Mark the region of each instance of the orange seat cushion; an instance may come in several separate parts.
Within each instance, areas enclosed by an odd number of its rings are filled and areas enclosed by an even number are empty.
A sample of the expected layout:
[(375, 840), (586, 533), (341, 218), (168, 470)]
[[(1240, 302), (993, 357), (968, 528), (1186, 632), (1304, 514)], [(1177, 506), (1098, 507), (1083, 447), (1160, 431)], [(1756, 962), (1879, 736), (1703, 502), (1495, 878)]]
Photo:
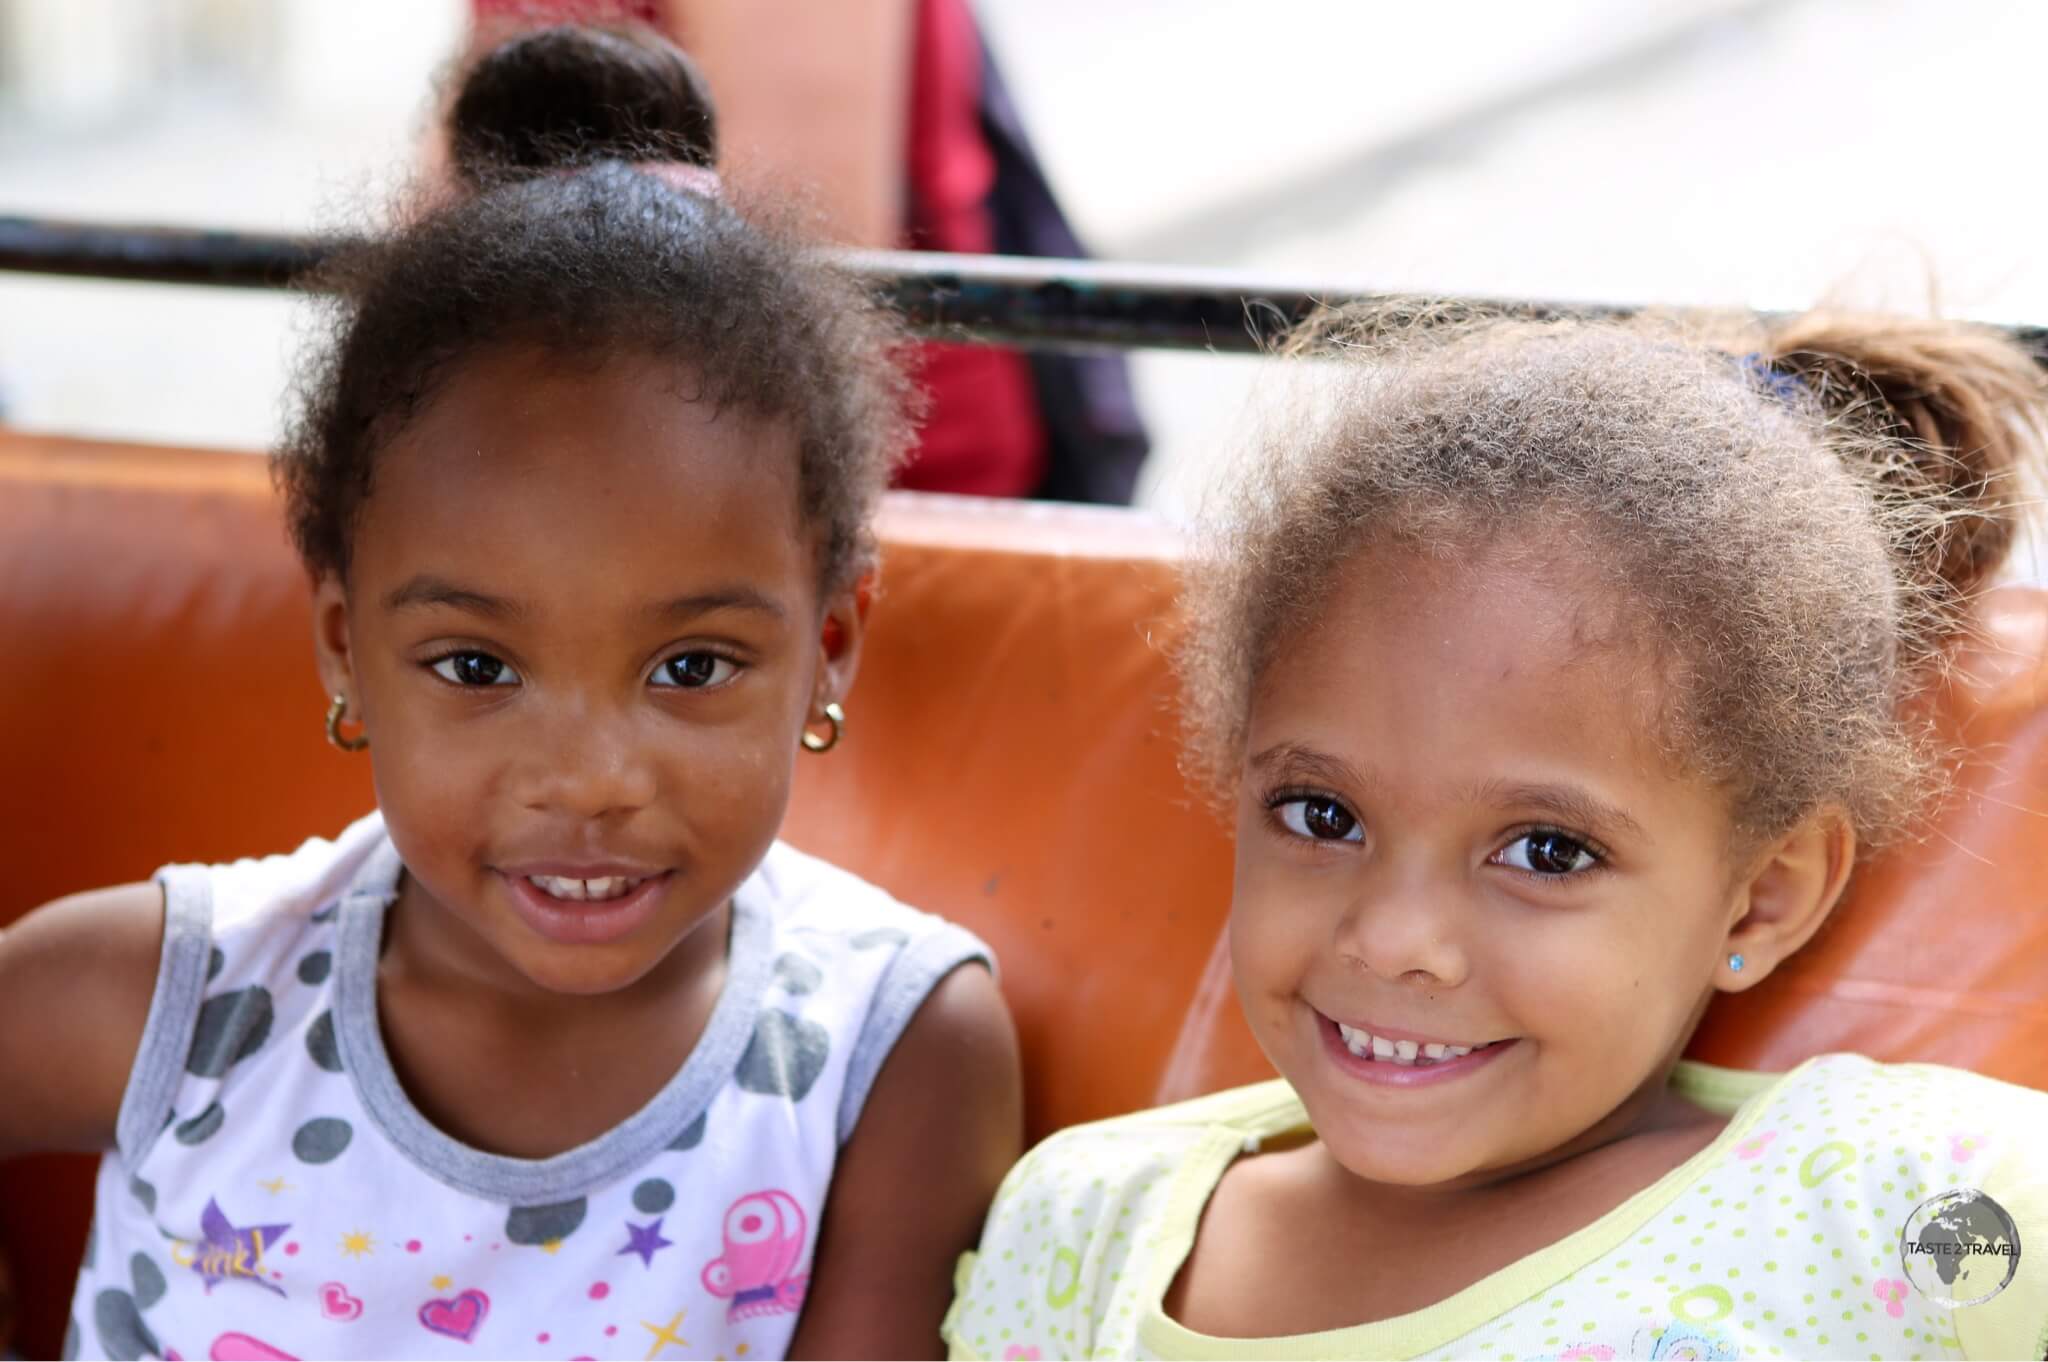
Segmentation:
[[(1230, 831), (1202, 808), (1177, 775), (1177, 700), (1164, 658), (1179, 542), (1168, 526), (1137, 513), (895, 495), (884, 508), (884, 574), (843, 744), (828, 757), (802, 759), (788, 838), (984, 935), (997, 950), (1024, 1046), (1029, 1134), (1268, 1075), (1236, 1008), (1221, 936), (1230, 886)], [(371, 806), (368, 762), (325, 745), (303, 576), (289, 552), (262, 461), (237, 454), (114, 446), (0, 432), (0, 770), (0, 826), (10, 830), (0, 924), (61, 893), (142, 878), (167, 860), (214, 860), (278, 851), (339, 827)], [(1941, 720), (1969, 752), (1956, 795), (1928, 841), (1900, 848), (1863, 872), (1823, 937), (1765, 984), (1712, 1010), (1693, 1053), (1720, 1063), (1780, 1068), (1822, 1049), (1941, 1061), (2048, 1088), (2048, 596), (2009, 590), (1986, 603), (1990, 640), (1963, 658)], [(0, 1164), (0, 1243), (24, 1293), (24, 1351), (55, 1353), (88, 1213), (90, 1161), (71, 1157)]]

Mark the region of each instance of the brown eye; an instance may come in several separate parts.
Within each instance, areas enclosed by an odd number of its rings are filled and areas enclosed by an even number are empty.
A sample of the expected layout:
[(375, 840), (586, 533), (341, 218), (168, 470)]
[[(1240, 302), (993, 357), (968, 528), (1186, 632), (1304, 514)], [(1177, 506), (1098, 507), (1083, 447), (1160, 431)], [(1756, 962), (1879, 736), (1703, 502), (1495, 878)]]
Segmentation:
[(652, 683), (658, 686), (699, 689), (723, 683), (736, 673), (737, 667), (728, 659), (707, 651), (694, 651), (674, 656), (658, 668)]
[(1322, 841), (1362, 841), (1362, 829), (1354, 815), (1340, 802), (1327, 796), (1312, 796), (1287, 800), (1277, 806), (1283, 824), (1292, 832), (1301, 837)]
[(483, 687), (517, 684), (518, 677), (502, 660), (487, 653), (475, 651), (465, 651), (452, 654), (433, 663), (432, 668), (438, 675), (456, 684), (468, 687)]
[(1591, 868), (1598, 863), (1598, 859), (1585, 844), (1563, 833), (1554, 831), (1539, 831), (1527, 834), (1517, 839), (1500, 853), (1501, 859), (1510, 866), (1542, 875), (1559, 876)]

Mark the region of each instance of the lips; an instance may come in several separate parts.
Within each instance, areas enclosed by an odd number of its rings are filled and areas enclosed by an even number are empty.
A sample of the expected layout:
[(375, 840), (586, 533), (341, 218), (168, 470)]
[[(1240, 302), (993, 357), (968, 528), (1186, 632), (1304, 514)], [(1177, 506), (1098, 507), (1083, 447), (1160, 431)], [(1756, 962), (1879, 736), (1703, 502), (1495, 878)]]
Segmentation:
[(1409, 1032), (1393, 1033), (1384, 1029), (1340, 1023), (1318, 1012), (1314, 1014), (1330, 1057), (1342, 1072), (1370, 1083), (1396, 1087), (1416, 1087), (1450, 1081), (1486, 1067), (1520, 1043), (1514, 1038), (1479, 1042), (1436, 1039)]
[(496, 868), (517, 914), (528, 927), (546, 939), (564, 945), (597, 945), (616, 941), (632, 934), (652, 918), (674, 873), (629, 863), (536, 863)]

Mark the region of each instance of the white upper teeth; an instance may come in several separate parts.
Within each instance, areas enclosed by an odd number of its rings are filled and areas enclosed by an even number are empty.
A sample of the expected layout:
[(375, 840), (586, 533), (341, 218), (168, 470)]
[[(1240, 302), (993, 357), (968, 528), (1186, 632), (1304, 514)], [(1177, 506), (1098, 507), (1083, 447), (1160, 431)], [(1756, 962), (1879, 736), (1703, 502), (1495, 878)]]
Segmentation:
[(574, 901), (597, 901), (620, 897), (644, 881), (644, 877), (613, 876), (581, 879), (537, 875), (528, 877), (529, 881), (550, 897)]
[(1422, 1044), (1408, 1040), (1393, 1040), (1338, 1022), (1338, 1029), (1346, 1047), (1351, 1053), (1361, 1058), (1394, 1063), (1401, 1066), (1416, 1066), (1461, 1057), (1480, 1047), (1434, 1043)]

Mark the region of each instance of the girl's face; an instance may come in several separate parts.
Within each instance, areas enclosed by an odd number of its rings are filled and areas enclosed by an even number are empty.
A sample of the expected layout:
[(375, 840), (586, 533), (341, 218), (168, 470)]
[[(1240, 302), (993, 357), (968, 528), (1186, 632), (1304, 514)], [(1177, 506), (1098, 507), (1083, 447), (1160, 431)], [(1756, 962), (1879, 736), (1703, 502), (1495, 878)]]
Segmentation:
[[(850, 683), (861, 623), (850, 599), (820, 601), (812, 540), (799, 525), (793, 433), (685, 399), (690, 383), (669, 363), (623, 356), (590, 366), (525, 349), (504, 349), (465, 362), (412, 425), (378, 455), (373, 488), (355, 530), (349, 583), (323, 582), (314, 601), (323, 675), (371, 737), (378, 800), (414, 888), (473, 930), (523, 979), (550, 991), (595, 994), (640, 979), (729, 897), (764, 856), (783, 818), (802, 725)], [(834, 618), (844, 643), (827, 658), (820, 629)]]
[(1660, 1087), (1704, 1006), (1745, 899), (1730, 859), (1730, 820), (1721, 795), (1674, 772), (1648, 740), (1654, 672), (1622, 646), (1587, 639), (1586, 622), (1609, 614), (1583, 584), (1588, 575), (1482, 552), (1442, 563), (1364, 556), (1339, 571), (1314, 623), (1288, 639), (1254, 691), (1240, 808), (1231, 943), (1240, 998), (1262, 1048), (1303, 1099), (1318, 1135), (1342, 1165), (1369, 1181), (1417, 1186), (1457, 1182), (1525, 1165), (1583, 1135), (1633, 1097)]

